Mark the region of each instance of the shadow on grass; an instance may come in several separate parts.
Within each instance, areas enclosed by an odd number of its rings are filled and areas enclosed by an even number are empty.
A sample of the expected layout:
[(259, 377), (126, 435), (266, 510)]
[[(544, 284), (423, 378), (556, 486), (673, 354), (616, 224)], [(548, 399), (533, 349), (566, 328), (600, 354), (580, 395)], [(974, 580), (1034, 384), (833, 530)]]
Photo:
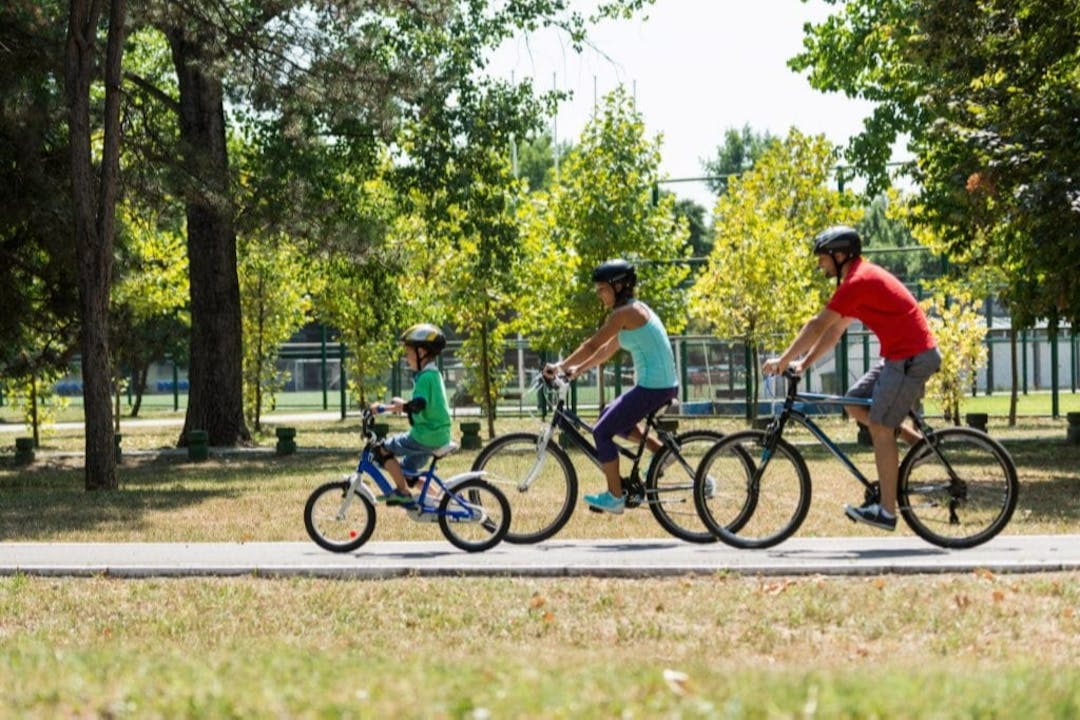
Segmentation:
[(6, 462), (0, 465), (0, 540), (28, 541), (53, 538), (66, 533), (89, 531), (108, 526), (132, 528), (140, 527), (147, 513), (176, 511), (203, 503), (213, 498), (235, 498), (239, 493), (230, 484), (210, 482), (215, 470), (211, 468), (196, 471), (201, 477), (194, 475), (191, 464), (165, 460), (152, 460), (134, 464), (128, 462), (121, 472), (121, 488), (115, 491), (86, 492), (83, 468), (70, 463), (46, 462), (22, 469)]

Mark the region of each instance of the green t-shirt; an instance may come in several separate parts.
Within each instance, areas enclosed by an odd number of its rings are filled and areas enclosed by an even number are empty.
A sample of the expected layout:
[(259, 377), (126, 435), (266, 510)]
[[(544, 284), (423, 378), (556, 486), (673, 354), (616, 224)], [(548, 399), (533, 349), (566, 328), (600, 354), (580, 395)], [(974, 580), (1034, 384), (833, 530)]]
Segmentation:
[(412, 415), (413, 423), (409, 434), (412, 439), (430, 448), (439, 448), (449, 443), (451, 439), (451, 418), (442, 376), (435, 363), (431, 363), (416, 374), (412, 398), (423, 398), (426, 404), (425, 409)]

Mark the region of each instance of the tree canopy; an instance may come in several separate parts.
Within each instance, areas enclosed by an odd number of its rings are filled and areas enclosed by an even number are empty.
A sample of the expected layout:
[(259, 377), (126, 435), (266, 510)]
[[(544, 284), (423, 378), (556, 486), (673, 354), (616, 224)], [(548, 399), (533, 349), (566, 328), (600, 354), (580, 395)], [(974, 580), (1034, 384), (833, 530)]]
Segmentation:
[(958, 267), (1003, 267), (1007, 272), (1002, 294), (1019, 326), (1030, 326), (1040, 317), (1062, 317), (1080, 323), (1080, 144), (1076, 143), (1080, 98), (1080, 0), (846, 0), (824, 22), (807, 27), (804, 52), (790, 62), (795, 70), (807, 70), (812, 86), (870, 100), (877, 106), (848, 149), (848, 158), (869, 178), (871, 190), (884, 188), (893, 144), (904, 138), (914, 157), (909, 169), (920, 191), (918, 219), (934, 227), (949, 258)]

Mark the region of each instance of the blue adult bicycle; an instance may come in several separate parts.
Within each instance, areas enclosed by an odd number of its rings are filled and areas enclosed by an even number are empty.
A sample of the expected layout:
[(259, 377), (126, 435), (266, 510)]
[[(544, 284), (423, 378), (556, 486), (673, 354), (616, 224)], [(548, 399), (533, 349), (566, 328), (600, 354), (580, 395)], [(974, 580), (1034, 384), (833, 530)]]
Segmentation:
[[(867, 398), (797, 392), (800, 376), (788, 369), (783, 375), (787, 384), (785, 400), (766, 430), (745, 430), (727, 435), (706, 453), (698, 466), (694, 491), (695, 506), (704, 524), (722, 541), (738, 548), (764, 548), (776, 545), (795, 533), (806, 517), (811, 500), (811, 478), (801, 452), (782, 437), (791, 420), (807, 429), (863, 485), (865, 502), (879, 502), (879, 483), (869, 481), (847, 456), (808, 415), (806, 404), (870, 406)], [(906, 452), (900, 465), (897, 491), (898, 509), (908, 526), (920, 537), (933, 544), (948, 548), (970, 548), (992, 539), (1007, 525), (1015, 509), (1019, 491), (1016, 467), (1008, 451), (984, 432), (965, 427), (930, 428), (918, 412), (910, 411), (909, 417), (923, 437)]]
[[(403, 507), (410, 518), (418, 522), (437, 522), (445, 538), (458, 548), (470, 552), (485, 551), (501, 542), (510, 527), (511, 511), (505, 495), (496, 487), (485, 480), (483, 472), (467, 472), (443, 480), (434, 473), (437, 461), (459, 449), (455, 442), (435, 451), (428, 467), (419, 473), (406, 473), (406, 478), (421, 487), (413, 505)], [(370, 539), (376, 523), (376, 497), (363, 478), (368, 477), (383, 495), (393, 491), (394, 485), (375, 461), (374, 450), (378, 442), (374, 429), (374, 415), (365, 408), (362, 418), (362, 433), (366, 441), (355, 470), (341, 480), (323, 484), (312, 492), (304, 508), (305, 527), (312, 540), (322, 548), (335, 552), (349, 552), (360, 547)]]

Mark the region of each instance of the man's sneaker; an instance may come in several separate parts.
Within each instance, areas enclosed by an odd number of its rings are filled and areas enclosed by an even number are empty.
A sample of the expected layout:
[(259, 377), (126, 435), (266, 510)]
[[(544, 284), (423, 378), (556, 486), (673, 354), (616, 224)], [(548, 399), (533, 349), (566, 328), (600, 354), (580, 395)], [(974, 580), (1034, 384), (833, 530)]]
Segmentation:
[(396, 506), (411, 507), (415, 505), (413, 497), (409, 494), (400, 492), (396, 489), (385, 495), (376, 498), (378, 502), (383, 502), (388, 506)]
[(625, 501), (623, 497), (616, 498), (610, 492), (606, 491), (602, 493), (593, 495), (584, 495), (584, 501), (592, 508), (601, 511), (608, 512), (614, 514), (622, 514), (625, 507)]
[(845, 505), (845, 513), (852, 521), (861, 522), (886, 531), (894, 531), (896, 526), (896, 516), (887, 516), (879, 504), (873, 503), (861, 507), (857, 507), (850, 505)]

